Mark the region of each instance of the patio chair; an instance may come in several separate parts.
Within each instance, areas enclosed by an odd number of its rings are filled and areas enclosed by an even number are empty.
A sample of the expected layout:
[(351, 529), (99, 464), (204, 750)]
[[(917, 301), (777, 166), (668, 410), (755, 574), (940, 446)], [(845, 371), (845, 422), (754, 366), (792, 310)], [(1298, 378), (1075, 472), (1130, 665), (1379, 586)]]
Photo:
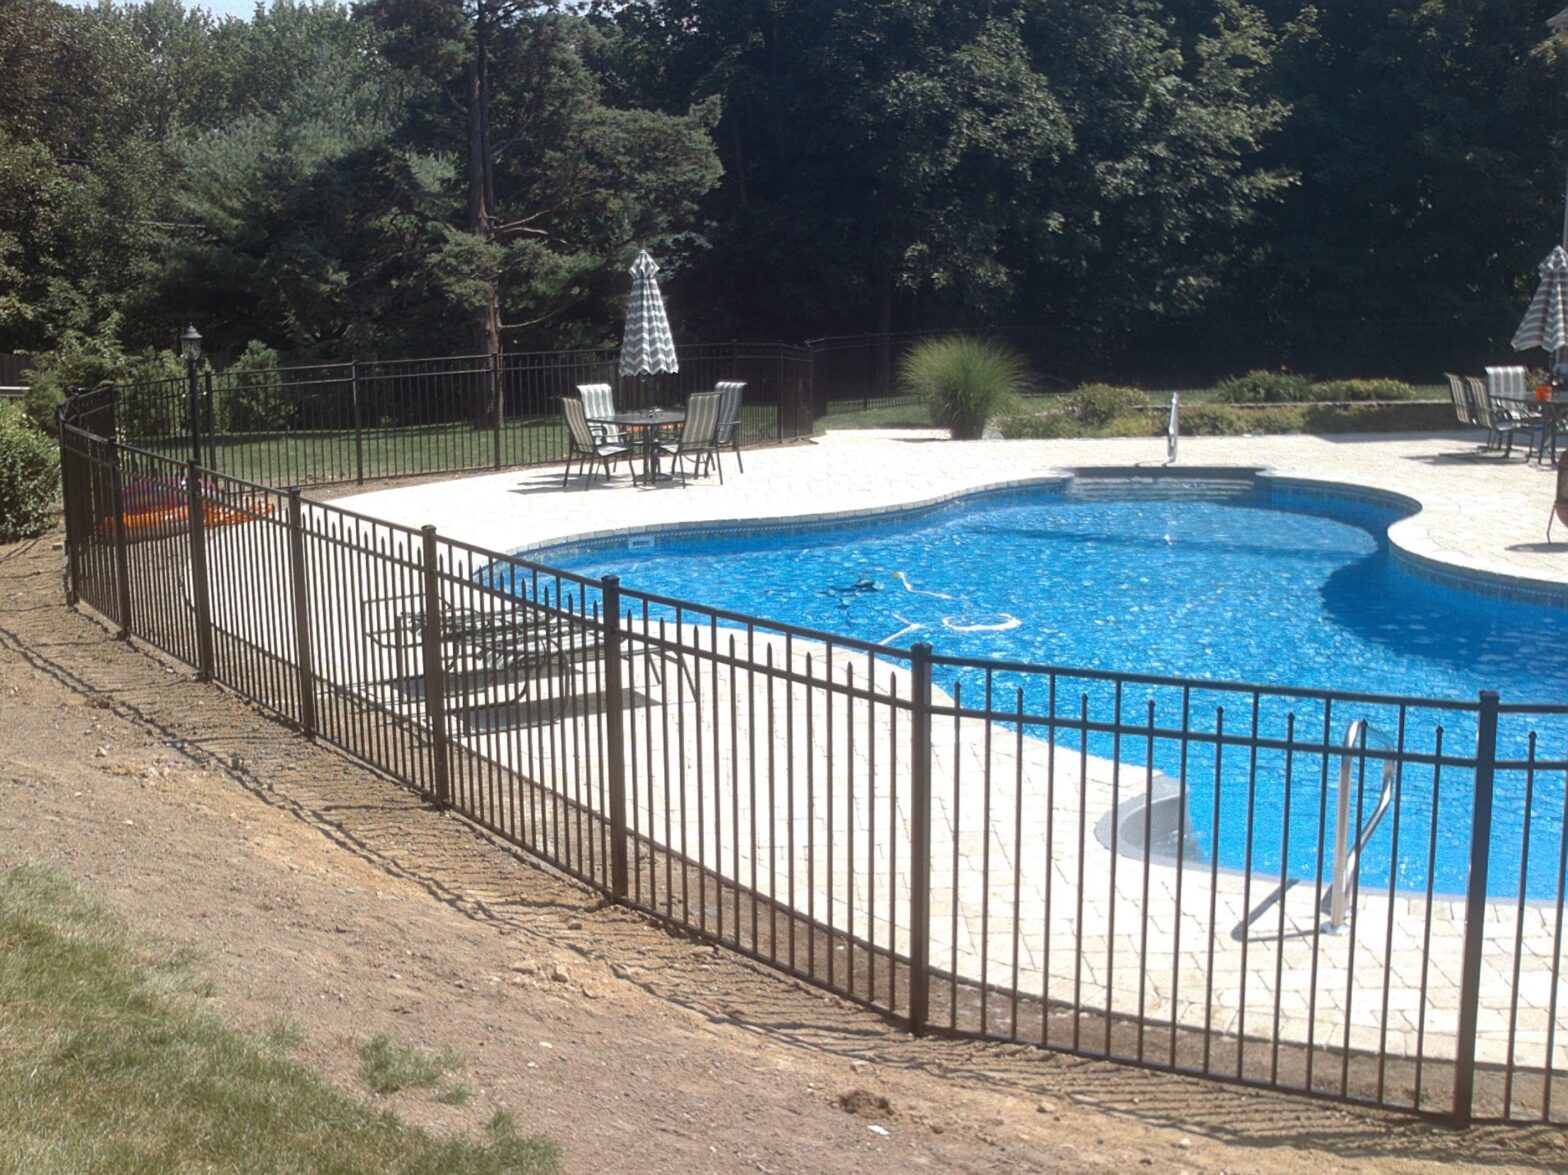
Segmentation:
[(595, 436), (589, 427), (583, 402), (575, 397), (561, 397), (563, 415), (568, 429), (569, 451), (563, 476), (563, 490), (568, 485), (573, 459), (579, 460), (579, 475), (586, 473), (584, 488), (591, 484), (595, 466), (603, 465), (607, 481), (613, 471), (614, 463), (624, 457), (629, 458), (629, 449), (624, 445), (601, 440)]
[(1526, 369), (1522, 367), (1487, 367), (1486, 372), (1486, 388), (1495, 428), (1510, 424), (1504, 455), (1510, 455), (1513, 433), (1522, 430), (1528, 434), (1526, 460), (1530, 458), (1538, 446), (1544, 450), (1547, 419), (1526, 389)]
[(1498, 417), (1491, 406), (1486, 381), (1480, 378), (1466, 376), (1465, 382), (1475, 407), (1476, 425), (1488, 431), (1484, 449), (1491, 450), (1502, 447), (1505, 434), (1508, 438), (1508, 448), (1503, 455), (1511, 453), (1512, 433), (1517, 426), (1511, 422)]
[(715, 389), (721, 397), (721, 409), (715, 441), (714, 464), (718, 462), (718, 450), (728, 446), (734, 453), (741, 473), (745, 472), (741, 456), (739, 424), (743, 392), (746, 385), (744, 381), (719, 381)]
[(1451, 397), (1456, 416), (1460, 423), (1473, 427), (1477, 425), (1475, 409), (1463, 377), (1445, 371), (1444, 376), (1448, 383)]
[(596, 419), (602, 419), (618, 415), (611, 386), (607, 383), (576, 384), (579, 396), (589, 421), (589, 428), (599, 440), (613, 444), (624, 444), (624, 435), (620, 428), (612, 424), (596, 423)]
[[(711, 463), (717, 465), (717, 433), (721, 409), (721, 393), (715, 392), (693, 393), (687, 400), (685, 418), (680, 435), (675, 444), (660, 444), (660, 451), (671, 458), (672, 464), (680, 469), (683, 487), (687, 482), (687, 462), (691, 463), (691, 474), (697, 475)], [(722, 467), (718, 467), (719, 479), (723, 485)]]

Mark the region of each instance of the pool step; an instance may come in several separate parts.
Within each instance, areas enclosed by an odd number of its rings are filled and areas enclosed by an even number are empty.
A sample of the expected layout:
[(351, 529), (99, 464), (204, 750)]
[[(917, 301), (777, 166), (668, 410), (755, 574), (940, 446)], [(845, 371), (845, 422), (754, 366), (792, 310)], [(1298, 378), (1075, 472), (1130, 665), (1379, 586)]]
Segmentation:
[(1140, 476), (1075, 476), (1067, 484), (1064, 494), (1069, 500), (1119, 500), (1136, 499), (1227, 500), (1247, 497), (1256, 492), (1256, 483), (1252, 475), (1242, 476), (1192, 477), (1166, 475)]

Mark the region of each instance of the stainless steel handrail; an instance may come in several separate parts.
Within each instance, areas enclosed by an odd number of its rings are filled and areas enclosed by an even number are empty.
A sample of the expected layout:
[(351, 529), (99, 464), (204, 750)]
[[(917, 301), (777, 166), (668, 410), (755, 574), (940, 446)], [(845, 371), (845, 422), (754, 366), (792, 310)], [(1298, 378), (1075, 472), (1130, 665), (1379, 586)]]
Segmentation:
[(1365, 762), (1369, 745), (1376, 744), (1381, 751), (1393, 751), (1393, 744), (1384, 733), (1363, 719), (1355, 719), (1346, 728), (1340, 760), (1339, 800), (1336, 817), (1334, 870), (1329, 892), (1324, 899), (1330, 910), (1325, 930), (1336, 931), (1347, 925), (1351, 914), (1349, 905), (1363, 851), (1392, 802), (1396, 770), (1393, 755), (1383, 755), (1383, 777), (1378, 802), (1370, 817), (1364, 822), (1353, 846), (1349, 843), (1349, 818), (1352, 793), (1351, 784), (1355, 762)]
[(1175, 462), (1177, 455), (1179, 436), (1180, 401), (1178, 392), (1172, 392), (1170, 404), (1167, 431), (1167, 465)]

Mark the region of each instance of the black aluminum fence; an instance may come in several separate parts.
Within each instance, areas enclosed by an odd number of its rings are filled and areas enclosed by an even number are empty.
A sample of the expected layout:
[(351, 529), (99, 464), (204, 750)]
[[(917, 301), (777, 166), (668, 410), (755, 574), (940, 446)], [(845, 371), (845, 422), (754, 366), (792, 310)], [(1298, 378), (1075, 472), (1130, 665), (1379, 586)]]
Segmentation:
[(114, 407), (117, 436), (149, 451), (182, 460), (200, 451), (204, 465), (235, 477), (272, 485), (322, 484), (435, 472), (453, 472), (564, 461), (568, 446), (558, 402), (582, 383), (610, 383), (622, 408), (675, 403), (724, 379), (746, 381), (739, 435), (744, 445), (808, 437), (812, 430), (810, 356), (804, 349), (780, 344), (730, 343), (679, 347), (680, 373), (622, 380), (613, 349), (345, 363), (264, 370), (237, 370), (128, 385), (118, 390)]
[(135, 636), (614, 898), (907, 1023), (911, 1029), (1022, 1042), (1164, 1070), (1450, 1117), (1564, 1122), (1568, 1043), (1559, 1031), (1568, 832), (1568, 707), (1372, 696), (979, 661), (876, 645), (627, 589), (334, 507), (93, 435), (69, 412), (61, 428), (70, 582), (74, 597)]

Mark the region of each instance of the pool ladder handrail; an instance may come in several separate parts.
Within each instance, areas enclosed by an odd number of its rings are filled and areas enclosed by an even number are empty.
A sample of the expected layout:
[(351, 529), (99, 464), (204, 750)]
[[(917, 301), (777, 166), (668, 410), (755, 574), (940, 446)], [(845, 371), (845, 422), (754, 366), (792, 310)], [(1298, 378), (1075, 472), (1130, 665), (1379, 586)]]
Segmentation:
[(1329, 892), (1323, 899), (1330, 915), (1324, 930), (1337, 933), (1346, 926), (1352, 913), (1349, 906), (1364, 849), (1391, 805), (1396, 774), (1395, 759), (1390, 753), (1382, 755), (1384, 770), (1378, 801), (1370, 817), (1363, 823), (1353, 847), (1349, 837), (1349, 818), (1352, 794), (1351, 782), (1356, 762), (1364, 764), (1372, 745), (1385, 752), (1394, 751), (1393, 743), (1383, 732), (1364, 719), (1354, 719), (1346, 728), (1340, 758), (1339, 796), (1336, 816), (1334, 870)]
[(1173, 392), (1170, 401), (1167, 431), (1167, 465), (1174, 464), (1177, 458), (1179, 436), (1180, 404), (1179, 392)]

